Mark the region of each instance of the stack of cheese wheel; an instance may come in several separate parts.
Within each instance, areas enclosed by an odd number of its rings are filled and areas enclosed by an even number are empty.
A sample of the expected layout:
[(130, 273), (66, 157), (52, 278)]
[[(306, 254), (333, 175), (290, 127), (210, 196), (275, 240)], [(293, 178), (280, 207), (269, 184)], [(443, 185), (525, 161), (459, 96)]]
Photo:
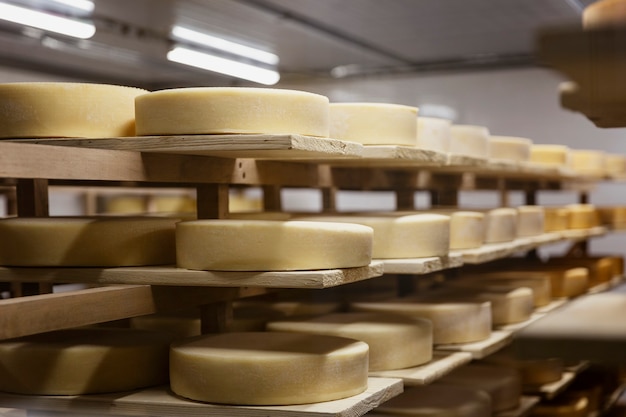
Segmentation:
[(448, 254), (450, 246), (450, 217), (442, 214), (423, 213), (410, 215), (360, 215), (338, 216), (316, 216), (299, 218), (298, 220), (328, 222), (349, 222), (373, 228), (373, 242), (372, 257), (378, 259), (417, 258), (427, 257), (444, 256)]
[(517, 226), (518, 212), (513, 208), (504, 207), (488, 210), (485, 214), (485, 243), (498, 243), (509, 242), (515, 240), (517, 236)]
[(431, 321), (399, 315), (351, 312), (353, 313), (338, 313), (313, 317), (295, 318), (272, 321), (267, 324), (267, 330), (271, 331), (304, 333), (337, 336), (360, 340), (368, 344), (370, 350), (369, 355), (369, 371), (391, 370), (414, 367), (428, 362), (432, 359), (433, 333)]
[(465, 417), (488, 417), (492, 416), (491, 398), (487, 393), (481, 390), (454, 385), (445, 384), (436, 382), (430, 385), (408, 388), (401, 394), (385, 402), (366, 415), (376, 417), (410, 416), (423, 417), (440, 417), (444, 416)]
[(517, 222), (516, 233), (517, 237), (531, 237), (540, 235), (544, 233), (545, 227), (544, 221), (545, 217), (545, 212), (542, 206), (533, 205), (517, 206)]
[(417, 134), (417, 118), (418, 108), (396, 104), (374, 103), (330, 103), (330, 136), (335, 139), (359, 142), (365, 145), (394, 145), (415, 146)]
[(505, 136), (492, 136), (489, 137), (489, 158), (498, 161), (506, 161), (518, 163), (524, 163), (529, 161), (530, 157), (530, 152), (532, 141), (529, 139), (517, 137)]
[(571, 204), (564, 207), (568, 210), (568, 229), (589, 229), (600, 225), (600, 221), (599, 214), (594, 204)]
[(450, 152), (450, 133), (451, 121), (445, 119), (429, 117), (417, 117), (417, 138), (416, 147), (423, 149), (431, 150), (446, 153)]
[(564, 361), (559, 358), (527, 359), (522, 359), (516, 358), (511, 348), (505, 348), (482, 359), (481, 362), (502, 367), (506, 367), (516, 369), (520, 374), (522, 385), (534, 387), (553, 383), (561, 380), (564, 372)]
[(623, 276), (623, 258), (619, 256), (599, 256), (595, 257), (551, 257), (547, 262), (547, 266), (553, 268), (583, 268), (588, 269), (589, 285), (593, 286), (608, 282), (614, 278)]
[(462, 301), (446, 302), (428, 301), (418, 297), (393, 298), (384, 301), (360, 302), (354, 302), (349, 305), (349, 309), (355, 311), (400, 314), (430, 320), (433, 325), (433, 344), (453, 344), (474, 342), (486, 339), (491, 335), (492, 319), (490, 302), (472, 302)]
[(93, 138), (135, 136), (135, 113), (134, 102), (136, 97), (147, 92), (141, 89), (113, 85), (72, 83), (16, 83), (0, 84), (0, 138), (79, 137)]
[(563, 231), (568, 229), (569, 216), (569, 212), (567, 208), (563, 207), (544, 207), (544, 231), (547, 233), (552, 232)]
[(322, 137), (328, 137), (329, 131), (328, 106), (329, 102), (327, 97), (307, 92), (281, 89), (230, 87), (205, 87), (201, 88), (186, 88), (155, 91), (136, 98), (136, 123), (138, 135), (232, 134), (298, 134)]
[(440, 382), (445, 384), (458, 385), (468, 388), (479, 389), (485, 391), (490, 395), (492, 402), (492, 410), (496, 413), (513, 409), (519, 406), (522, 390), (521, 378), (519, 373), (515, 369), (511, 369), (485, 364), (469, 364), (456, 369), (441, 378)]
[(533, 304), (535, 308), (546, 306), (552, 301), (552, 288), (551, 281), (542, 277), (530, 276), (498, 275), (500, 276), (487, 275), (482, 273), (474, 274), (464, 274), (461, 278), (447, 283), (448, 285), (452, 285), (464, 288), (476, 288), (488, 290), (512, 291), (521, 288), (530, 288), (533, 293)]
[(170, 347), (170, 385), (173, 392), (183, 397), (204, 402), (243, 405), (285, 405), (323, 402), (349, 397), (363, 392), (367, 387), (369, 346), (363, 342), (341, 337), (295, 333), (271, 332), (243, 332), (200, 336), (175, 342)]
[(178, 222), (176, 226), (176, 242), (177, 262), (180, 268), (199, 270), (251, 271), (278, 270), (304, 270), (360, 267), (369, 265), (371, 260), (373, 231), (370, 227), (351, 223), (291, 221), (249, 220), (198, 220)]
[(591, 150), (583, 150), (578, 149), (570, 151), (569, 166), (575, 173), (582, 175), (600, 178), (605, 175), (605, 153), (601, 151)]
[(545, 166), (563, 168), (567, 167), (569, 163), (570, 148), (562, 145), (542, 144), (533, 144), (531, 147), (530, 158), (530, 162)]
[(450, 131), (450, 153), (456, 155), (460, 155), (484, 159), (488, 159), (490, 154), (489, 147), (489, 131), (486, 127), (470, 125), (452, 125)]
[(583, 28), (587, 30), (594, 29), (617, 27), (618, 28), (624, 26), (626, 21), (626, 2), (623, 0), (600, 0), (585, 7), (582, 14), (582, 20)]
[(74, 395), (104, 393), (130, 390), (167, 383), (168, 378), (168, 355), (171, 338), (170, 334), (127, 329), (97, 328), (80, 328), (44, 333), (0, 342), (0, 391), (22, 394), (47, 395)]
[(177, 219), (161, 217), (67, 217), (25, 218), (19, 217), (0, 220), (0, 265), (17, 266), (64, 266), (105, 267), (171, 264), (175, 262), (175, 243), (174, 232)]

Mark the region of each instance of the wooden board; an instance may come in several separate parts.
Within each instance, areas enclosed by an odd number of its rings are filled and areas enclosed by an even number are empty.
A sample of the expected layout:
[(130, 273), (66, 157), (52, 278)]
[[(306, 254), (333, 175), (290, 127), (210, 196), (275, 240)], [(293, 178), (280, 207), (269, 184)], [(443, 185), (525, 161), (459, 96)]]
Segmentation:
[(341, 400), (311, 404), (287, 406), (228, 406), (207, 404), (186, 400), (175, 395), (166, 387), (151, 388), (132, 392), (95, 395), (73, 396), (30, 396), (0, 393), (0, 402), (3, 406), (21, 409), (56, 411), (78, 416), (92, 415), (143, 416), (159, 417), (184, 416), (197, 417), (203, 416), (278, 417), (354, 417), (361, 416), (382, 403), (400, 394), (404, 390), (401, 379), (383, 378), (368, 378), (368, 388), (364, 393)]
[(609, 230), (603, 226), (599, 226), (588, 229), (575, 229), (567, 230), (560, 232), (565, 239), (574, 240), (584, 240), (591, 237), (597, 237), (605, 235)]
[(454, 167), (465, 168), (469, 167), (478, 168), (484, 168), (489, 164), (489, 160), (485, 158), (481, 158), (463, 155), (455, 154), (448, 154), (447, 167)]
[(551, 399), (555, 397), (560, 393), (564, 391), (573, 381), (576, 375), (576, 372), (570, 371), (564, 371), (560, 380), (550, 383), (539, 386), (523, 386), (523, 392), (528, 395), (537, 395), (547, 399)]
[(362, 158), (356, 159), (340, 159), (329, 162), (333, 165), (363, 167), (415, 167), (436, 166), (440, 167), (446, 165), (448, 158), (447, 154), (430, 150), (414, 147), (394, 145), (364, 145), (362, 153)]
[(497, 351), (503, 347), (509, 344), (512, 339), (512, 333), (507, 331), (497, 330), (493, 330), (490, 337), (482, 341), (471, 343), (457, 344), (435, 345), (436, 350), (460, 352), (466, 352), (471, 354), (473, 359), (481, 359)]
[(181, 286), (234, 287), (246, 287), (320, 289), (332, 287), (377, 277), (383, 275), (383, 263), (375, 261), (366, 267), (307, 271), (234, 272), (228, 271), (198, 271), (166, 266), (141, 267), (91, 268), (52, 268), (0, 267), (0, 282), (45, 282), (101, 284), (136, 284), (164, 286), (170, 285)]
[(472, 361), (472, 354), (465, 352), (434, 352), (432, 360), (426, 364), (410, 368), (394, 370), (370, 372), (370, 376), (378, 377), (401, 378), (406, 386), (425, 385), (430, 383), (438, 379), (459, 367)]
[(558, 242), (564, 239), (562, 233), (548, 233), (537, 236), (520, 238), (510, 242), (496, 243), (486, 244), (478, 248), (453, 251), (452, 253), (462, 255), (464, 263), (473, 264), (479, 264), (507, 257), (517, 252), (526, 251), (540, 247), (541, 245)]
[(409, 274), (420, 275), (438, 271), (462, 266), (463, 262), (463, 257), (459, 254), (453, 253), (446, 257), (433, 257), (425, 258), (403, 259), (392, 259), (376, 260), (383, 264), (383, 270), (385, 274)]
[(364, 147), (358, 143), (333, 139), (299, 135), (295, 134), (284, 134), (282, 135), (191, 135), (106, 138), (63, 138), (25, 139), (15, 140), (15, 142), (89, 148), (136, 151), (150, 153), (161, 153), (239, 158), (272, 159), (306, 159), (360, 157)]
[(500, 412), (492, 414), (495, 417), (524, 417), (530, 414), (532, 410), (540, 401), (540, 397), (534, 396), (523, 395), (520, 400), (520, 403), (518, 407), (514, 409)]

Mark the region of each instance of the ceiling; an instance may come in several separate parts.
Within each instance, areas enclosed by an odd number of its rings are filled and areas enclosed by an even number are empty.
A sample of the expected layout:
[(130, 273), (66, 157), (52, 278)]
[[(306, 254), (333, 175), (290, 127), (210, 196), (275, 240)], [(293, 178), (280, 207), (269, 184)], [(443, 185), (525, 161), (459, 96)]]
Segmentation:
[[(97, 27), (96, 36), (85, 41), (26, 28), (0, 20), (0, 64), (93, 81), (134, 85), (152, 89), (182, 86), (238, 85), (237, 79), (171, 62), (165, 58), (173, 43), (170, 30), (174, 23), (274, 53), (281, 57), (278, 67), (283, 80), (306, 79), (313, 77), (352, 77), (375, 73), (450, 70), (534, 64), (533, 40), (537, 30), (543, 27), (579, 23), (582, 9), (594, 0), (204, 0), (96, 0), (92, 17)], [(5, 0), (11, 3), (36, 8), (46, 4), (45, 0)]]

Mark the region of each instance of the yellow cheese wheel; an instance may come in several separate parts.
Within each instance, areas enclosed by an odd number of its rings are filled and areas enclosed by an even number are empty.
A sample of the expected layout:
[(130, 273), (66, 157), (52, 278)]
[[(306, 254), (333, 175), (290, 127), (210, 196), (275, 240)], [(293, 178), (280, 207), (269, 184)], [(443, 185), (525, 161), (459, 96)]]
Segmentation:
[(596, 256), (594, 257), (552, 257), (548, 260), (547, 265), (553, 268), (584, 268), (588, 270), (589, 285), (596, 285), (607, 282), (616, 277), (621, 277), (623, 274), (623, 258), (620, 256)]
[(374, 371), (399, 369), (412, 367), (426, 363), (432, 359), (432, 323), (427, 320), (398, 315), (353, 312), (351, 313), (338, 313), (309, 318), (297, 318), (272, 321), (267, 324), (267, 330), (271, 331), (316, 334), (336, 336), (359, 340), (367, 343), (370, 349), (369, 356), (369, 370)]
[(626, 228), (626, 206), (605, 206), (603, 207), (598, 207), (597, 209), (601, 224), (620, 229)]
[(568, 213), (568, 229), (586, 229), (596, 227), (600, 225), (600, 217), (597, 208), (592, 204), (571, 204), (566, 206)]
[(530, 205), (522, 206), (517, 207), (517, 225), (516, 229), (517, 237), (528, 237), (537, 236), (543, 234), (545, 229), (545, 212), (543, 206)]
[(461, 155), (485, 159), (489, 158), (489, 132), (486, 127), (469, 125), (452, 125), (450, 129), (450, 154)]
[(569, 162), (570, 148), (566, 146), (560, 145), (538, 144), (533, 144), (531, 147), (530, 160), (531, 162), (543, 165), (561, 167), (567, 166)]
[(197, 270), (257, 271), (270, 270), (303, 270), (345, 268), (367, 266), (371, 262), (372, 229), (361, 225), (346, 223), (294, 221), (234, 220), (198, 220), (179, 222), (176, 226), (176, 242), (177, 262), (179, 267)]
[(530, 152), (532, 141), (529, 139), (517, 137), (505, 136), (495, 136), (491, 135), (489, 139), (490, 158), (498, 160), (503, 160), (515, 162), (527, 162), (530, 158)]
[(461, 301), (447, 302), (426, 301), (418, 297), (404, 297), (375, 302), (355, 302), (350, 304), (350, 310), (355, 311), (401, 314), (429, 320), (433, 322), (433, 344), (450, 344), (476, 342), (490, 337), (492, 324), (491, 306), (490, 302), (465, 302)]
[(521, 267), (517, 270), (513, 268), (509, 270), (505, 270), (483, 273), (484, 276), (500, 279), (506, 279), (510, 278), (517, 279), (527, 279), (531, 278), (543, 280), (550, 282), (551, 294), (551, 298), (574, 297), (580, 295), (587, 291), (589, 284), (589, 271), (585, 268), (563, 268), (546, 266), (540, 267), (531, 266), (527, 268)]
[(596, 177), (600, 177), (604, 176), (606, 172), (605, 165), (605, 158), (606, 154), (604, 152), (595, 150), (583, 150), (578, 149), (570, 151), (569, 166), (572, 170), (578, 174)]
[(605, 154), (604, 161), (604, 166), (606, 174), (615, 177), (623, 177), (626, 172), (626, 156), (619, 154)]
[(560, 381), (562, 377), (564, 369), (564, 361), (559, 358), (531, 359), (518, 359), (511, 348), (504, 348), (482, 359), (481, 362), (515, 369), (520, 373), (522, 385), (531, 386), (538, 386)]
[(455, 211), (450, 214), (450, 249), (455, 250), (476, 248), (483, 245), (485, 238), (485, 214), (480, 212), (470, 211)]
[(174, 232), (177, 219), (161, 217), (70, 217), (24, 218), (19, 217), (0, 220), (0, 265), (17, 266), (68, 266), (103, 267), (175, 264), (175, 241)]
[(582, 14), (582, 20), (583, 28), (587, 30), (594, 29), (614, 27), (620, 27), (626, 25), (626, 1), (622, 0), (600, 0), (586, 6)]
[(517, 227), (518, 211), (512, 208), (495, 208), (497, 209), (487, 210), (485, 218), (485, 243), (500, 243), (513, 241), (517, 236)]
[(24, 394), (47, 395), (67, 395), (90, 394), (123, 391), (167, 383), (168, 377), (168, 354), (171, 336), (164, 333), (125, 329), (99, 328), (81, 328), (64, 330), (19, 338), (0, 342), (0, 391)]
[(396, 145), (415, 146), (417, 134), (417, 118), (418, 108), (396, 104), (374, 103), (330, 103), (330, 136), (335, 139), (353, 141), (368, 145)]
[(301, 91), (265, 88), (221, 87), (202, 87), (164, 90), (153, 92), (139, 96), (136, 100), (136, 114), (137, 134), (142, 136), (147, 135), (223, 134), (298, 134), (323, 137), (328, 137), (329, 130), (328, 111), (328, 97)]
[(534, 407), (531, 415), (534, 417), (585, 417), (589, 415), (589, 401), (587, 397), (575, 394), (565, 393), (551, 400), (545, 400)]
[(90, 138), (135, 136), (135, 120), (134, 101), (136, 97), (147, 92), (143, 89), (112, 85), (76, 83), (27, 82), (0, 84), (0, 138), (78, 137)]
[(450, 152), (450, 133), (451, 121), (446, 119), (419, 116), (417, 119), (417, 139), (416, 146), (419, 148), (446, 153)]
[(568, 227), (568, 220), (569, 212), (567, 208), (563, 207), (544, 207), (544, 230), (546, 233), (566, 230)]
[(530, 288), (533, 292), (533, 302), (535, 307), (541, 307), (551, 303), (552, 289), (551, 281), (545, 277), (540, 277), (531, 275), (520, 277), (519, 274), (487, 274), (481, 273), (476, 275), (466, 274), (459, 279), (451, 282), (448, 284), (468, 288), (480, 288), (488, 290), (513, 290), (525, 287)]
[(183, 397), (203, 402), (248, 405), (283, 405), (321, 402), (339, 399), (359, 394), (367, 388), (368, 364), (368, 345), (363, 342), (341, 337), (277, 332), (243, 332), (201, 336), (173, 343), (170, 352), (170, 384), (173, 391)]

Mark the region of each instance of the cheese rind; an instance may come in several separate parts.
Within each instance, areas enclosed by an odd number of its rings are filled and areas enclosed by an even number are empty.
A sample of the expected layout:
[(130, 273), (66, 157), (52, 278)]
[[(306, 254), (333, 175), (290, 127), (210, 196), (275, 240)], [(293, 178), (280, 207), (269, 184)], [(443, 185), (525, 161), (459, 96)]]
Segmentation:
[(173, 343), (170, 352), (170, 386), (175, 393), (186, 398), (204, 402), (245, 405), (282, 405), (312, 403), (335, 400), (359, 394), (367, 388), (368, 366), (368, 345), (363, 342), (340, 337), (276, 332), (252, 332), (206, 335)]
[(569, 212), (567, 208), (563, 207), (544, 207), (544, 230), (546, 233), (551, 232), (567, 230), (568, 226), (568, 220)]
[(525, 287), (530, 288), (533, 292), (533, 303), (535, 307), (541, 307), (551, 303), (552, 286), (550, 280), (543, 277), (530, 276), (528, 277), (522, 277), (512, 274), (479, 274), (477, 275), (465, 275), (460, 279), (447, 283), (451, 285), (468, 288), (481, 288), (488, 291), (493, 289), (498, 291), (509, 290), (513, 290)]
[(516, 229), (517, 237), (528, 237), (537, 236), (543, 234), (545, 229), (545, 215), (544, 208), (540, 206), (530, 205), (522, 206), (517, 207), (517, 225)]
[(532, 141), (529, 139), (517, 137), (505, 136), (492, 136), (489, 137), (489, 146), (490, 152), (489, 157), (493, 159), (510, 161), (515, 162), (527, 162), (530, 158), (530, 152)]
[(177, 219), (160, 217), (66, 217), (26, 218), (18, 217), (0, 220), (0, 265), (15, 266), (66, 266), (105, 267), (171, 264), (175, 262), (175, 243), (174, 232)]
[(484, 243), (485, 237), (485, 213), (469, 211), (455, 211), (450, 214), (450, 250), (468, 249), (480, 247)]
[(373, 232), (369, 227), (348, 223), (311, 222), (301, 221), (226, 220), (199, 220), (179, 222), (176, 226), (176, 242), (177, 262), (180, 268), (199, 270), (250, 271), (277, 270), (303, 270), (345, 268), (366, 266), (370, 264)]
[(531, 162), (547, 166), (563, 167), (568, 165), (569, 162), (570, 148), (566, 146), (560, 145), (538, 144), (534, 144), (531, 146), (530, 159)]
[(568, 229), (587, 229), (599, 226), (600, 224), (600, 216), (595, 206), (591, 204), (571, 204), (566, 206), (568, 213)]
[(482, 362), (494, 365), (516, 369), (520, 374), (522, 385), (531, 386), (538, 386), (560, 381), (562, 377), (564, 369), (564, 363), (562, 359), (558, 358), (536, 359), (531, 359), (525, 360), (516, 358), (511, 349), (505, 348), (482, 359)]
[(582, 24), (584, 29), (588, 30), (615, 27), (620, 27), (625, 25), (626, 17), (626, 3), (622, 0), (601, 0), (588, 5), (584, 9), (582, 15)]
[(424, 149), (436, 151), (444, 153), (448, 153), (450, 149), (450, 133), (451, 121), (446, 119), (419, 116), (417, 119), (417, 138), (416, 147)]
[(90, 394), (123, 391), (166, 383), (168, 378), (168, 353), (171, 337), (163, 333), (124, 329), (96, 328), (80, 328), (46, 333), (0, 342), (0, 391), (23, 394), (46, 395), (67, 395)]
[(486, 212), (485, 221), (485, 243), (500, 243), (513, 241), (517, 236), (517, 222), (518, 214), (516, 210), (512, 208), (496, 208)]
[(605, 152), (593, 150), (583, 150), (578, 149), (570, 151), (569, 166), (572, 170), (578, 174), (596, 177), (601, 177), (605, 175)]
[(450, 154), (461, 155), (485, 159), (489, 158), (490, 153), (489, 148), (489, 131), (486, 127), (469, 125), (452, 125), (450, 129)]
[(330, 136), (335, 139), (353, 141), (368, 145), (396, 145), (415, 146), (417, 133), (417, 118), (418, 108), (396, 104), (376, 103), (330, 103)]
[(79, 137), (91, 138), (135, 136), (135, 118), (134, 101), (136, 97), (148, 91), (136, 88), (112, 85), (79, 83), (25, 82), (0, 84), (0, 138)]
[(328, 97), (302, 91), (264, 88), (222, 87), (203, 87), (164, 90), (153, 92), (139, 96), (136, 100), (136, 113), (137, 135), (234, 134), (298, 134), (323, 137), (328, 137), (329, 130)]
[(398, 315), (371, 313), (338, 313), (309, 318), (298, 318), (274, 321), (268, 322), (267, 327), (268, 331), (291, 332), (328, 335), (350, 338), (363, 341), (369, 345), (369, 370), (374, 371), (399, 369), (413, 367), (427, 362), (432, 359), (432, 323), (427, 320)]

